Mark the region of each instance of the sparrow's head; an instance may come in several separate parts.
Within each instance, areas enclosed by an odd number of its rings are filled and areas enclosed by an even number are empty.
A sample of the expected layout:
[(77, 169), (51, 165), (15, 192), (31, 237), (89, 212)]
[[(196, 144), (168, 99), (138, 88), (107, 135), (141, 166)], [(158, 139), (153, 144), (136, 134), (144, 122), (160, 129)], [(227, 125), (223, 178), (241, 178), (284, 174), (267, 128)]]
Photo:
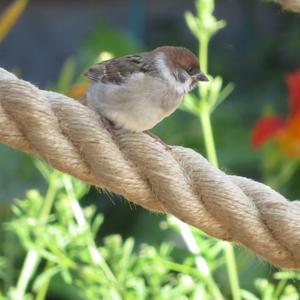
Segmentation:
[(174, 86), (176, 90), (186, 93), (193, 89), (198, 81), (208, 81), (208, 79), (204, 73), (200, 71), (199, 63), (197, 58), (192, 52), (185, 48), (182, 47), (165, 46), (155, 49), (160, 59), (161, 67), (163, 76), (171, 82)]

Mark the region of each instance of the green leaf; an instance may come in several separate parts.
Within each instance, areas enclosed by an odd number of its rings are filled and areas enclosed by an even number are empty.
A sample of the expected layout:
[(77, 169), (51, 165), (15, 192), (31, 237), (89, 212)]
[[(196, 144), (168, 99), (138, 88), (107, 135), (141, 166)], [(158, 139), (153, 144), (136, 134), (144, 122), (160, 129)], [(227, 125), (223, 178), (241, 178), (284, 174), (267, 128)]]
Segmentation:
[(263, 295), (263, 300), (273, 300), (274, 286), (272, 285), (270, 285), (264, 290)]
[(0, 43), (16, 23), (17, 23), (25, 9), (28, 3), (28, 0), (15, 0), (4, 12), (1, 16), (0, 19)]
[(215, 78), (211, 78), (208, 90), (209, 92), (208, 98), (208, 102), (211, 108), (210, 107), (210, 111), (212, 111), (212, 109), (215, 105), (218, 99), (222, 85), (223, 80), (222, 79), (220, 76), (216, 76)]
[(284, 279), (300, 280), (300, 272), (290, 271), (281, 271), (283, 272), (278, 272), (274, 274), (274, 278), (279, 280)]
[(255, 295), (250, 292), (246, 290), (241, 289), (240, 293), (242, 297), (242, 299), (247, 300), (259, 300), (259, 298), (255, 296)]
[(184, 100), (181, 105), (180, 108), (185, 111), (189, 112), (195, 115), (198, 115), (198, 110), (197, 97), (191, 93), (189, 93), (185, 95)]
[(93, 236), (97, 236), (96, 235), (98, 232), (100, 228), (103, 223), (104, 219), (103, 215), (97, 214), (94, 219), (91, 225), (91, 231)]
[(49, 181), (49, 179), (50, 175), (53, 170), (53, 169), (48, 166), (47, 164), (40, 160), (36, 158), (34, 160), (34, 164), (35, 166), (39, 171), (47, 182)]
[(34, 282), (33, 286), (33, 290), (36, 292), (45, 284), (50, 281), (53, 276), (57, 274), (60, 270), (60, 268), (59, 266), (55, 266), (43, 272), (42, 274), (38, 275)]
[(63, 270), (62, 268), (61, 274), (64, 280), (67, 284), (72, 284), (73, 281), (72, 278), (70, 271), (68, 269), (64, 268)]
[(196, 7), (198, 15), (201, 16), (212, 15), (214, 10), (214, 1), (210, 0), (197, 0), (196, 3)]
[(212, 112), (223, 102), (224, 102), (233, 91), (235, 86), (234, 85), (233, 83), (230, 83), (226, 85), (221, 92), (218, 93), (218, 96), (214, 104), (211, 108), (210, 112)]
[(186, 22), (189, 28), (196, 37), (197, 37), (201, 34), (200, 33), (201, 30), (197, 21), (197, 19), (191, 12), (187, 12), (184, 14)]
[(72, 81), (74, 77), (75, 71), (75, 62), (73, 58), (68, 58), (70, 59), (67, 59), (62, 68), (57, 85), (57, 91), (61, 93), (66, 93), (69, 89), (71, 85)]

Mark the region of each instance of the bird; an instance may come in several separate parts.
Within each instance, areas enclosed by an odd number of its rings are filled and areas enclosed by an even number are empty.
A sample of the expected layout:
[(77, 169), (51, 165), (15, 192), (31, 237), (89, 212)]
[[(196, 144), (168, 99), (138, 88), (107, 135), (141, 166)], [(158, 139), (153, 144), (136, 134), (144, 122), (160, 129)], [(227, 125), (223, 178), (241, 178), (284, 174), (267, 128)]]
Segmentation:
[(88, 88), (85, 96), (82, 102), (94, 110), (102, 117), (106, 120), (106, 125), (118, 129), (123, 129), (132, 132), (147, 132), (163, 119), (173, 113), (180, 105), (185, 95), (195, 87), (198, 81), (208, 81), (208, 77), (201, 71), (197, 57), (189, 50), (183, 47), (167, 46), (161, 46), (151, 51), (142, 53), (133, 54), (108, 60), (92, 65), (84, 74), (91, 82)]

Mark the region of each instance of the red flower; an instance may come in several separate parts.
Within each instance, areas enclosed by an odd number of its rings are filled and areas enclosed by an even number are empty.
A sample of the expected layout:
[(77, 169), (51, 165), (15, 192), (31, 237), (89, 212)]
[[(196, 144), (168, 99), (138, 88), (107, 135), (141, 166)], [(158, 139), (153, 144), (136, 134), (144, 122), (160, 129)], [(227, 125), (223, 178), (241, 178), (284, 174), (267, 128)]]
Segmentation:
[(255, 126), (252, 133), (252, 144), (254, 148), (259, 148), (269, 140), (274, 139), (280, 149), (290, 157), (300, 157), (300, 69), (286, 76), (286, 82), (288, 87), (289, 97), (289, 117), (285, 120), (281, 117), (277, 115), (265, 117), (258, 121)]
[(289, 98), (290, 114), (293, 115), (298, 112), (300, 112), (300, 69), (286, 76), (286, 82), (288, 87), (289, 93)]
[(268, 116), (270, 117), (265, 117), (257, 122), (253, 130), (252, 137), (252, 145), (257, 149), (261, 147), (266, 141), (272, 138), (278, 134), (283, 128), (285, 128), (286, 123), (285, 120), (280, 117), (276, 116)]

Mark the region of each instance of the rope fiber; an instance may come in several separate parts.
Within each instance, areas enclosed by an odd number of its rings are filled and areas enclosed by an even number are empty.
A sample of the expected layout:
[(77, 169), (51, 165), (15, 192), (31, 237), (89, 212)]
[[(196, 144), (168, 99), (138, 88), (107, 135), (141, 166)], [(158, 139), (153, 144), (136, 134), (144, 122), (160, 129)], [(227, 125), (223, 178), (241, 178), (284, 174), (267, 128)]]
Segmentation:
[(300, 13), (300, 0), (274, 0), (283, 6), (286, 10), (288, 10), (298, 13)]
[(171, 146), (169, 151), (165, 151), (165, 146), (144, 133), (129, 133), (115, 130), (113, 138), (102, 125), (100, 116), (89, 108), (62, 94), (40, 90), (28, 82), (18, 79), (12, 74), (0, 68), (0, 142), (22, 151), (35, 154), (55, 168), (78, 178), (86, 183), (104, 188), (121, 195), (135, 203), (153, 211), (172, 214), (183, 221), (200, 229), (208, 234), (217, 238), (241, 244), (275, 265), (286, 268), (300, 268), (300, 201), (289, 201), (268, 186), (243, 177), (227, 175), (210, 164), (204, 157), (192, 150), (177, 146)]

